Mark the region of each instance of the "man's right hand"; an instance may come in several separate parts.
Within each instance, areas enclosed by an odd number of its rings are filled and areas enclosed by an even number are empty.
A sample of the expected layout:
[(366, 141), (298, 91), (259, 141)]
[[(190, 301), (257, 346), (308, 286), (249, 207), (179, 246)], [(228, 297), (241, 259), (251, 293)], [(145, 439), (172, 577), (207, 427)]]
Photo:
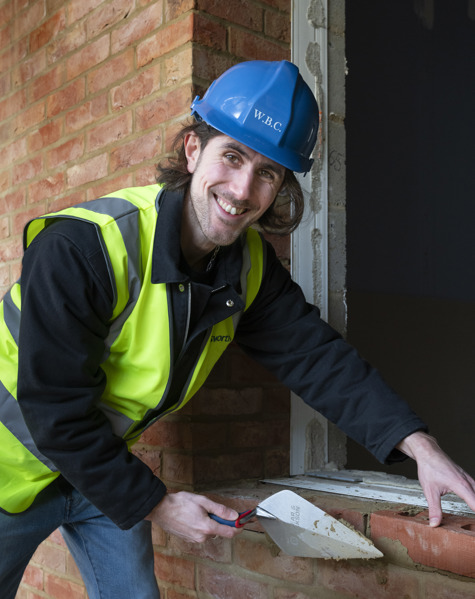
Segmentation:
[(189, 542), (201, 543), (212, 537), (218, 536), (232, 538), (242, 530), (240, 529), (220, 524), (209, 517), (209, 512), (224, 519), (233, 520), (237, 519), (239, 515), (236, 511), (213, 501), (205, 496), (182, 491), (174, 493), (168, 493), (146, 518), (159, 526), (165, 531), (182, 538)]

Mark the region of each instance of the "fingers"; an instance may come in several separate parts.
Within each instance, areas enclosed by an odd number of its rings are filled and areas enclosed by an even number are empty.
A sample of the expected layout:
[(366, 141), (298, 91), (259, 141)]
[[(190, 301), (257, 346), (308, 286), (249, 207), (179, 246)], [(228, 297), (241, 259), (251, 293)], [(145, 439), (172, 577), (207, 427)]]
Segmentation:
[(429, 513), (429, 523), (431, 527), (437, 527), (441, 524), (442, 520), (441, 495), (437, 494), (426, 492), (426, 498), (428, 503)]
[(185, 492), (179, 492), (166, 495), (148, 517), (165, 531), (175, 535), (189, 542), (201, 543), (214, 536), (220, 536), (230, 538), (238, 534), (240, 530), (216, 522), (209, 517), (208, 513), (214, 513), (225, 519), (235, 519), (239, 516), (236, 511), (215, 502), (203, 496)]

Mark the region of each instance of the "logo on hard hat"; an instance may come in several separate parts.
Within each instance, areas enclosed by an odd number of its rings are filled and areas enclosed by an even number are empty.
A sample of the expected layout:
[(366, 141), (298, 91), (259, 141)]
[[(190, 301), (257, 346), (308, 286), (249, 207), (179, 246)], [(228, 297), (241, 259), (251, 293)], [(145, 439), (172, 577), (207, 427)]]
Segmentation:
[(274, 121), (272, 117), (262, 112), (258, 109), (254, 107), (254, 118), (261, 122), (263, 124), (272, 128), (276, 131), (280, 133), (282, 132), (282, 122), (278, 121)]

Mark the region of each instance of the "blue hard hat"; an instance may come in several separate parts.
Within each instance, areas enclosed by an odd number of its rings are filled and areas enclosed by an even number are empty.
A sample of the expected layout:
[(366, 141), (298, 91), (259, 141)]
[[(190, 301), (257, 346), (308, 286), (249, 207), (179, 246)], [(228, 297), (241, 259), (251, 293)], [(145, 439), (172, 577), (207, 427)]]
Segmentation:
[(285, 60), (280, 62), (274, 61), (251, 61), (238, 64), (230, 68), (211, 84), (201, 100), (198, 95), (191, 104), (192, 115), (204, 121), (219, 131), (278, 163), (296, 172), (309, 172), (313, 162), (310, 157), (316, 142), (319, 123), (319, 111), (317, 102), (312, 92), (301, 76), (296, 65)]

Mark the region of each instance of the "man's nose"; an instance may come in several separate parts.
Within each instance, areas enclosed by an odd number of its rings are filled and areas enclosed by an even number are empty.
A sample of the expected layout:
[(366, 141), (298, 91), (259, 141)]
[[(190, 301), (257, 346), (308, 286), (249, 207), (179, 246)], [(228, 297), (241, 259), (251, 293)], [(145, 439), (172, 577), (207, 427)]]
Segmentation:
[(236, 199), (241, 201), (249, 199), (251, 197), (252, 189), (254, 182), (254, 175), (251, 170), (245, 169), (241, 169), (238, 171), (236, 171), (230, 183), (230, 190), (233, 195)]

